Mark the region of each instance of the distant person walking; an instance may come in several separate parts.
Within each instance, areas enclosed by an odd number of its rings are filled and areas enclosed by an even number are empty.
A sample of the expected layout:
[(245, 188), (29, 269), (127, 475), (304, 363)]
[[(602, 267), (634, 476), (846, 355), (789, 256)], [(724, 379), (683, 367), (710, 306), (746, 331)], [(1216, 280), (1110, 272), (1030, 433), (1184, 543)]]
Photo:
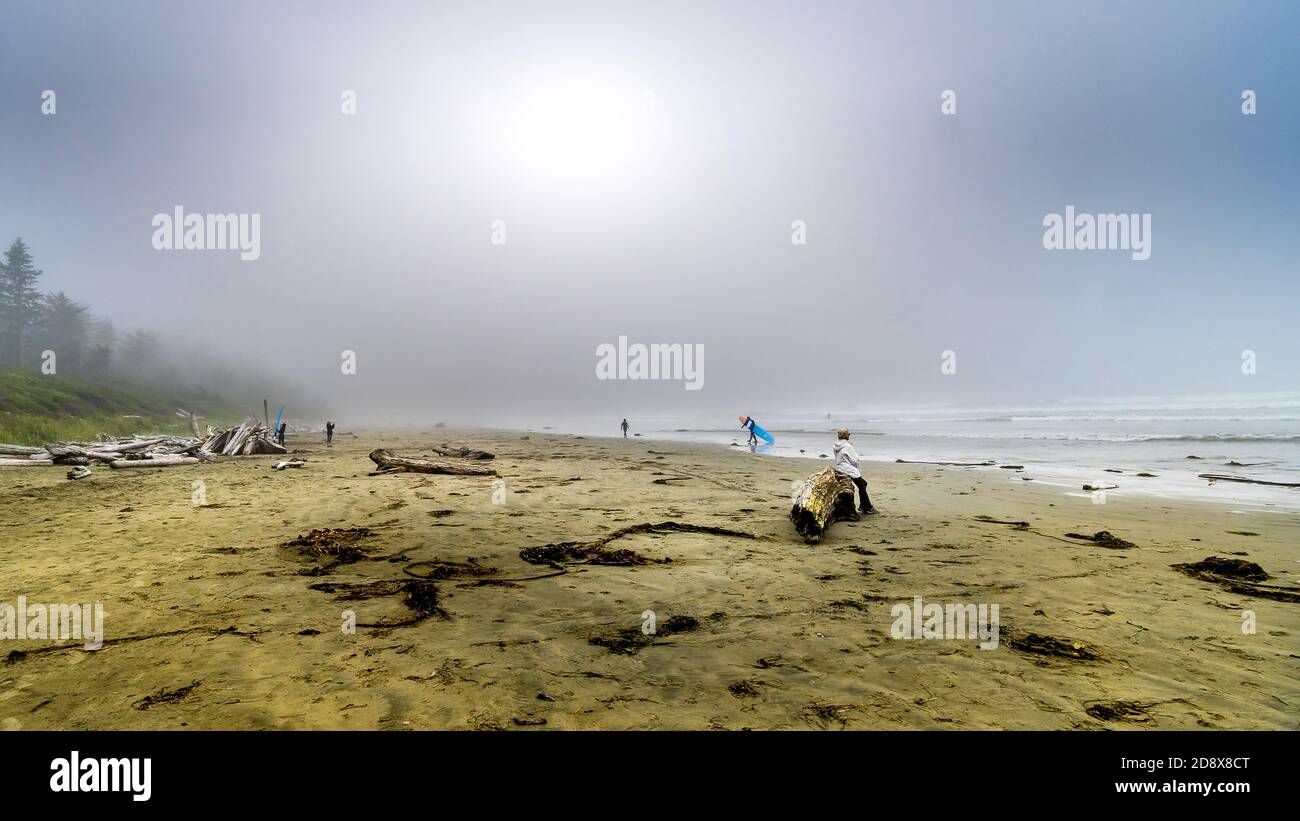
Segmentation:
[(624, 437), (627, 438), (629, 428), (629, 424), (626, 418), (624, 418), (621, 424), (621, 427)]
[(758, 440), (754, 430), (755, 422), (752, 417), (745, 416), (740, 418), (742, 427), (748, 431), (748, 439), (747, 444), (751, 446), (757, 445)]
[(281, 446), (284, 446), (287, 427), (287, 422), (282, 422), (278, 430), (278, 441)]
[(866, 481), (862, 477), (859, 464), (860, 457), (849, 441), (850, 433), (845, 427), (837, 430), (837, 440), (833, 449), (836, 457), (835, 468), (836, 472), (849, 478), (857, 488), (860, 498), (860, 512), (868, 514), (878, 513), (868, 498)]
[(327, 421), (325, 428), (327, 440), (327, 446), (332, 446), (332, 441), (334, 433), (335, 425), (332, 421)]

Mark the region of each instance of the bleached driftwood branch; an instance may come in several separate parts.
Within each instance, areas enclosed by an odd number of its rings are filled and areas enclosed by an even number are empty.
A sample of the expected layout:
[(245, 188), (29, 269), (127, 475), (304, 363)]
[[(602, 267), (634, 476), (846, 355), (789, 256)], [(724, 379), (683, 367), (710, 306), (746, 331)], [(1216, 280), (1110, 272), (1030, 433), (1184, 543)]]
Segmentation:
[(162, 467), (191, 464), (199, 464), (200, 460), (196, 458), (176, 455), (165, 455), (154, 458), (142, 459), (122, 459), (111, 462), (110, 467), (114, 469)]

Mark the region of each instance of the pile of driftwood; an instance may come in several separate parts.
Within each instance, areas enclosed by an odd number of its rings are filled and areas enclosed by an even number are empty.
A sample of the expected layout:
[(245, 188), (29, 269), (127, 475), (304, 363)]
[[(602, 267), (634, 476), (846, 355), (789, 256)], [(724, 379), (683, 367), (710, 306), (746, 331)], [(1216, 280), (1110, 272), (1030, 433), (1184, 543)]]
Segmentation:
[(93, 442), (54, 442), (38, 448), (0, 444), (0, 453), (24, 458), (6, 458), (0, 464), (7, 466), (38, 466), (59, 465), (86, 466), (93, 462), (100, 462), (114, 467), (159, 466), (167, 464), (183, 464), (201, 461), (193, 452), (201, 445), (201, 440), (167, 435), (151, 436), (109, 437)]
[(262, 423), (250, 420), (235, 428), (218, 431), (209, 428), (208, 435), (199, 446), (201, 450), (214, 455), (225, 455), (286, 454), (288, 449), (273, 441), (273, 432)]
[(63, 465), (75, 468), (67, 474), (69, 479), (79, 479), (91, 475), (88, 466), (93, 462), (105, 464), (114, 469), (145, 468), (192, 464), (213, 460), (218, 456), (265, 454), (286, 454), (287, 449), (273, 441), (269, 428), (253, 420), (236, 427), (218, 431), (210, 427), (206, 436), (190, 437), (167, 435), (116, 437), (104, 437), (94, 442), (54, 442), (41, 447), (0, 444), (0, 467), (29, 467)]

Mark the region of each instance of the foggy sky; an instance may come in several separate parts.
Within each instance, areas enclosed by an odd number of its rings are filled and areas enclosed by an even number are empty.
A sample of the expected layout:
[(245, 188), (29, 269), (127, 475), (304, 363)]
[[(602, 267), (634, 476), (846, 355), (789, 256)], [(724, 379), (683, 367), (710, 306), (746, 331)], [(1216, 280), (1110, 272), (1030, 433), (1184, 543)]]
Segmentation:
[[(123, 329), (141, 326), (283, 372), (350, 420), (529, 422), (536, 416), (677, 412), (687, 414), (936, 403), (963, 405), (1117, 396), (1300, 390), (1300, 8), (1293, 3), (321, 3), (5, 2), (0, 36), (0, 241), (25, 238), (50, 290), (62, 289)], [(236, 252), (153, 250), (151, 218), (180, 205), (189, 212), (260, 213), (261, 258), (243, 263)], [(1125, 251), (1044, 251), (1042, 218), (1070, 206), (1087, 213), (1151, 213), (1152, 258), (1138, 263)], [(634, 342), (704, 344), (704, 389), (686, 392), (680, 382), (598, 381), (595, 350), (622, 335)], [(57, 92), (57, 115), (41, 115), (42, 90)], [(1241, 114), (1242, 89), (1256, 91), (1258, 114)], [(944, 89), (957, 92), (957, 115), (939, 113)], [(1258, 374), (1241, 374), (1241, 351), (1256, 351)], [(357, 374), (340, 373), (341, 351), (356, 351)], [(807, 223), (807, 245), (790, 243), (793, 220)], [(942, 351), (956, 351), (957, 374), (940, 373)], [(342, 91), (356, 91), (356, 115), (340, 113)], [(506, 222), (506, 245), (491, 244), (493, 221)]]

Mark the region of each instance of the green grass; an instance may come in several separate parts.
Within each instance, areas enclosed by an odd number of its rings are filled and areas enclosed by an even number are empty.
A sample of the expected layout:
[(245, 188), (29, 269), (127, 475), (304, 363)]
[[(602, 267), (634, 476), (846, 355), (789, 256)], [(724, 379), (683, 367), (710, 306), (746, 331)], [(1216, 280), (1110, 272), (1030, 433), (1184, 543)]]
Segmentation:
[(54, 441), (94, 440), (101, 434), (164, 433), (189, 434), (188, 422), (174, 414), (177, 408), (183, 408), (207, 417), (200, 425), (219, 425), (236, 420), (241, 416), (216, 397), (149, 387), (123, 387), (31, 372), (0, 369), (0, 443), (39, 445)]

